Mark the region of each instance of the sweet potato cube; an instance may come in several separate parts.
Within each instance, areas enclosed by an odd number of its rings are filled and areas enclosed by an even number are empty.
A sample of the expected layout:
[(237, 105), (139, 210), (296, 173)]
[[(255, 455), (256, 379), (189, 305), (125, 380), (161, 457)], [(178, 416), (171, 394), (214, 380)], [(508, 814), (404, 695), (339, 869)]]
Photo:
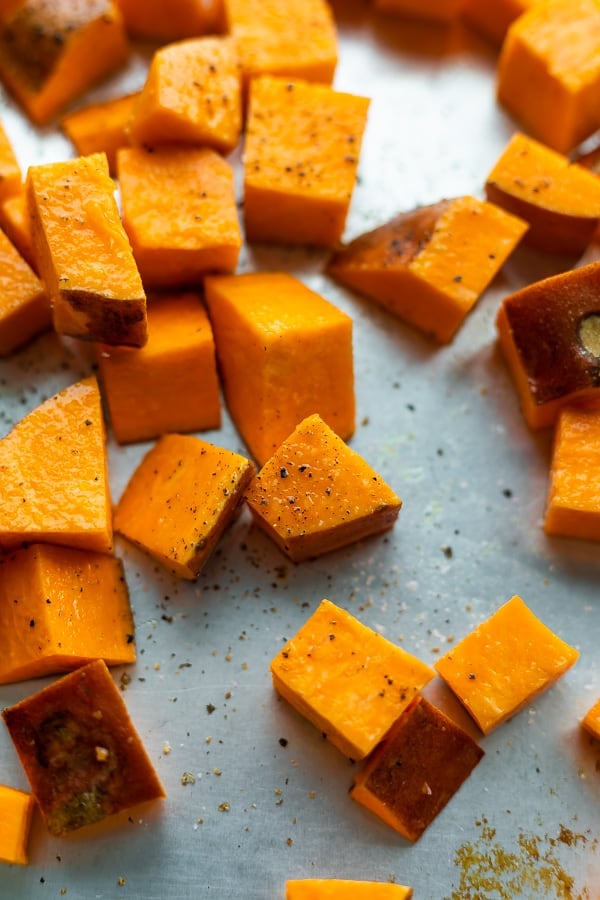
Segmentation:
[(293, 277), (284, 273), (252, 273), (239, 276), (206, 278), (206, 299), (213, 328), (226, 401), (234, 421), (253, 457), (262, 465), (303, 418), (317, 411), (343, 440), (352, 436), (355, 425), (355, 409), (352, 340), (352, 319)]
[(31, 822), (35, 801), (32, 795), (8, 786), (0, 785), (0, 861), (10, 863), (24, 865), (28, 863), (27, 847)]
[(146, 342), (146, 297), (129, 242), (122, 226), (114, 195), (114, 183), (110, 177), (105, 154), (94, 154), (68, 161), (32, 166), (27, 175), (27, 197), (32, 223), (32, 238), (39, 271), (53, 302), (54, 325), (57, 332), (79, 338), (107, 343), (141, 346)]
[(64, 107), (81, 95), (94, 84), (124, 64), (130, 50), (118, 3), (106, 0), (85, 3), (62, 0), (23, 0), (10, 15), (3, 17), (0, 27), (0, 77), (16, 97), (32, 120), (38, 124), (46, 124)]
[(113, 432), (120, 443), (147, 440), (169, 432), (200, 431), (219, 427), (221, 418), (219, 388), (216, 366), (214, 339), (209, 319), (197, 295), (189, 293), (156, 299), (148, 307), (148, 343), (140, 349), (99, 345), (97, 355), (103, 391), (109, 409)]
[(410, 841), (416, 842), (461, 786), (484, 755), (484, 751), (465, 731), (438, 709), (422, 697), (417, 697), (399, 719), (383, 742), (374, 752), (356, 778), (350, 793), (352, 798), (374, 813)]
[(102, 658), (109, 665), (135, 662), (134, 628), (122, 563), (113, 556), (57, 546), (38, 544), (5, 555), (0, 561), (0, 632), (3, 636), (3, 652), (0, 658), (0, 684), (72, 670), (92, 660)]
[(19, 192), (0, 203), (0, 227), (33, 271), (37, 273), (37, 265), (34, 254), (31, 231), (31, 223), (29, 215), (26, 194), (24, 185)]
[(572, 407), (564, 407), (559, 414), (555, 433), (549, 492), (544, 527), (547, 534), (557, 535), (592, 540), (600, 540), (600, 408)]
[(462, 16), (467, 23), (495, 44), (501, 46), (504, 40), (508, 29), (512, 22), (530, 8), (535, 0), (484, 0), (464, 0), (462, 10)]
[(343, 753), (354, 760), (362, 759), (370, 753), (383, 738), (403, 711), (434, 675), (433, 670), (417, 658), (386, 639), (328, 600), (323, 600), (315, 612), (272, 661), (271, 670), (274, 686), (278, 693), (311, 722)]
[(135, 93), (98, 103), (92, 104), (76, 110), (64, 116), (61, 120), (61, 128), (73, 144), (78, 154), (84, 156), (102, 152), (106, 154), (111, 175), (116, 174), (116, 154), (118, 149), (129, 144), (128, 128), (134, 105), (139, 95)]
[(125, 703), (103, 660), (96, 660), (65, 676), (13, 706), (4, 709), (2, 715), (50, 833), (55, 836), (60, 836), (143, 802), (163, 798), (165, 794), (149, 758), (129, 716)]
[(342, 236), (354, 186), (369, 104), (366, 98), (333, 90), (327, 86), (264, 76), (251, 83), (244, 161), (244, 209), (246, 236), (249, 241), (334, 247)]
[(9, 139), (1, 123), (0, 124), (0, 202), (19, 192), (21, 188), (21, 171), (13, 149)]
[(600, 698), (586, 713), (581, 723), (582, 727), (597, 740), (600, 740)]
[(539, 281), (505, 298), (498, 313), (497, 324), (500, 344), (516, 385), (524, 417), (532, 429), (539, 429), (554, 424), (560, 407), (576, 399), (599, 396), (600, 374), (598, 296), (600, 289), (600, 262), (591, 264)]
[(171, 434), (162, 437), (146, 455), (130, 480), (115, 511), (114, 526), (119, 533), (150, 554), (177, 576), (191, 580), (195, 579), (228, 525), (232, 522), (254, 470), (252, 463), (240, 455), (192, 436)]
[(510, 26), (503, 44), (498, 66), (498, 99), (532, 135), (557, 151), (567, 153), (600, 128), (600, 106), (597, 101), (600, 85), (600, 7), (597, 0), (547, 0), (536, 3)]
[(328, 3), (323, 0), (230, 0), (224, 0), (226, 28), (238, 44), (243, 77), (246, 88), (253, 78), (266, 74), (273, 75), (288, 79), (295, 78), (326, 84), (332, 83), (337, 63), (337, 35), (333, 15)]
[(211, 147), (219, 152), (230, 153), (239, 141), (242, 122), (241, 97), (241, 81), (236, 46), (231, 38), (219, 37), (205, 37), (171, 44), (158, 50), (152, 59), (146, 81), (132, 114), (129, 131), (132, 143), (147, 145), (174, 143)]
[(157, 287), (171, 287), (197, 282), (210, 272), (231, 272), (235, 270), (242, 241), (235, 199), (232, 167), (214, 151), (208, 148), (160, 147), (151, 152), (139, 147), (121, 149), (117, 156), (117, 165), (122, 194), (124, 222), (144, 284)]
[(357, 238), (332, 257), (327, 270), (334, 279), (364, 294), (442, 343), (448, 343), (526, 231), (527, 224), (496, 206), (470, 197), (461, 197), (400, 214), (389, 222)]
[(372, 5), (375, 11), (444, 24), (448, 24), (457, 19), (464, 4), (464, 0), (372, 0)]
[(412, 900), (413, 894), (412, 888), (393, 883), (359, 881), (335, 879), (305, 879), (286, 881), (286, 900)]
[(436, 670), (452, 690), (474, 719), (483, 733), (487, 734), (516, 713), (549, 687), (574, 664), (579, 655), (578, 651), (559, 638), (532, 613), (520, 597), (515, 595), (489, 618), (471, 632), (449, 652), (435, 663)]
[(163, 0), (118, 0), (129, 33), (140, 39), (165, 43), (219, 31), (222, 25), (222, 0), (168, 0), (168, 3)]
[(105, 436), (99, 389), (95, 378), (91, 377), (72, 385), (43, 403), (23, 418), (0, 443), (0, 548), (13, 548), (25, 543), (39, 542), (60, 544), (93, 551), (108, 552), (112, 550), (111, 508), (107, 470)]
[(52, 327), (52, 317), (49, 299), (41, 282), (4, 233), (0, 230), (0, 356), (9, 354), (29, 341), (38, 334)]
[(347, 446), (318, 415), (312, 415), (301, 422), (268, 460), (250, 485), (246, 498), (256, 523), (295, 562), (318, 556), (364, 538), (390, 529), (397, 519), (401, 506), (401, 500), (376, 472), (354, 451)]

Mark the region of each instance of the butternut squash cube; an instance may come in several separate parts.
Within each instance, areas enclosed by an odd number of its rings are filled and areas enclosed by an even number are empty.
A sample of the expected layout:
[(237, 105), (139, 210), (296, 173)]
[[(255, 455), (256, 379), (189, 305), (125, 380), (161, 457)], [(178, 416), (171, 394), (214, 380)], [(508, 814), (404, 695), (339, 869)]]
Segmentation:
[(383, 742), (374, 752), (356, 778), (350, 793), (351, 797), (376, 815), (410, 841), (417, 841), (458, 790), (484, 755), (484, 751), (462, 728), (422, 697), (417, 697), (399, 719)]
[(0, 27), (0, 77), (24, 108), (31, 119), (39, 125), (46, 124), (62, 109), (99, 81), (124, 64), (129, 54), (129, 46), (118, 3), (107, 0), (96, 0), (87, 3), (43, 0), (22, 0), (13, 12), (2, 19)]
[(136, 38), (163, 43), (175, 41), (221, 30), (223, 13), (221, 0), (168, 0), (168, 3), (163, 0), (118, 0), (129, 33)]
[(214, 151), (207, 148), (161, 147), (151, 151), (138, 147), (120, 149), (117, 156), (118, 175), (121, 187), (125, 228), (131, 241), (135, 258), (145, 285), (157, 287), (173, 287), (197, 282), (210, 272), (231, 272), (235, 270), (242, 241), (235, 199), (232, 167)]
[(465, 0), (372, 0), (372, 6), (376, 11), (400, 16), (404, 16), (447, 25), (458, 18)]
[(132, 114), (128, 132), (133, 144), (154, 145), (174, 143), (211, 147), (221, 153), (230, 153), (239, 142), (242, 122), (241, 95), (241, 81), (236, 46), (231, 38), (207, 37), (174, 43), (157, 50), (152, 59), (146, 81)]
[(462, 11), (462, 16), (467, 23), (499, 47), (502, 45), (508, 29), (512, 22), (530, 8), (536, 0), (484, 0), (464, 0)]
[(0, 203), (0, 227), (32, 270), (37, 274), (37, 268), (32, 241), (31, 226), (25, 190), (23, 185), (21, 190), (17, 193)]
[(557, 535), (590, 540), (600, 540), (600, 408), (587, 408), (583, 406), (569, 406), (562, 409), (559, 414), (555, 432), (549, 492), (544, 527), (547, 534)]
[(412, 888), (393, 883), (374, 882), (334, 879), (305, 879), (286, 881), (286, 900), (412, 900), (413, 894)]
[(266, 76), (253, 80), (251, 85), (244, 160), (244, 209), (246, 236), (249, 241), (334, 247), (342, 237), (354, 186), (369, 104), (366, 98), (333, 90), (327, 86)]
[(600, 740), (600, 698), (587, 712), (581, 723), (582, 727), (597, 740)]
[(68, 161), (30, 167), (27, 178), (27, 196), (32, 225), (32, 238), (39, 271), (53, 302), (54, 327), (58, 333), (110, 344), (141, 346), (146, 342), (146, 297), (129, 242), (123, 228), (114, 196), (114, 182), (110, 179), (106, 154), (94, 154)]
[(295, 562), (315, 557), (391, 528), (399, 515), (401, 500), (376, 472), (355, 452), (348, 447), (317, 414), (303, 420), (265, 464), (249, 487), (246, 498), (256, 524)]
[(20, 167), (17, 160), (11, 143), (2, 124), (0, 122), (0, 202), (20, 192), (22, 179)]
[(579, 655), (578, 651), (559, 638), (532, 613), (520, 597), (515, 595), (489, 618), (471, 632), (449, 652), (435, 663), (435, 668), (474, 719), (483, 733), (487, 734), (516, 713), (547, 689), (574, 664)]
[(332, 257), (326, 271), (336, 280), (360, 292), (442, 343), (449, 342), (475, 304), (527, 230), (527, 224), (496, 206), (470, 197), (460, 197), (403, 213), (373, 231), (361, 235)]
[(600, 288), (600, 263), (592, 263), (532, 284), (505, 298), (498, 313), (496, 321), (500, 344), (516, 385), (523, 414), (531, 429), (540, 429), (554, 424), (560, 407), (575, 400), (599, 397), (600, 373), (598, 295)]
[(546, 0), (534, 4), (509, 27), (499, 59), (497, 92), (499, 101), (536, 138), (561, 153), (567, 153), (600, 128), (600, 106), (597, 101), (600, 85), (600, 7), (597, 0)]
[(254, 467), (249, 460), (233, 452), (189, 435), (168, 434), (162, 437), (146, 455), (130, 480), (115, 511), (114, 527), (123, 536), (150, 554), (177, 576), (191, 580), (195, 579), (237, 511), (245, 490), (254, 473)]
[(82, 156), (98, 153), (106, 153), (111, 176), (116, 174), (116, 158), (117, 150), (129, 144), (128, 126), (138, 94), (135, 93), (115, 98), (101, 103), (95, 103), (76, 110), (62, 117), (60, 124), (63, 131), (73, 144), (78, 154)]
[(352, 435), (355, 425), (355, 408), (352, 339), (352, 319), (287, 273), (252, 273), (239, 276), (206, 278), (206, 300), (214, 331), (218, 359), (228, 408), (252, 456), (263, 465), (303, 418), (317, 411), (344, 440)]
[(3, 711), (2, 715), (50, 833), (55, 836), (61, 836), (143, 802), (162, 798), (166, 795), (130, 718), (124, 701), (103, 660), (89, 663)]
[(99, 552), (110, 552), (112, 548), (111, 506), (107, 473), (105, 435), (99, 389), (95, 378), (91, 377), (72, 385), (43, 403), (23, 418), (0, 443), (0, 548), (14, 548), (25, 543), (41, 542), (58, 544)]
[(9, 354), (25, 344), (38, 334), (52, 327), (52, 317), (49, 299), (41, 282), (4, 233), (0, 230), (0, 356)]
[(31, 823), (35, 802), (32, 795), (8, 786), (0, 785), (0, 861), (8, 863), (24, 865), (28, 863), (27, 847)]
[(103, 390), (110, 414), (113, 432), (119, 443), (147, 440), (169, 432), (200, 431), (219, 427), (221, 419), (219, 388), (216, 366), (214, 341), (210, 322), (198, 296), (194, 294), (182, 294), (153, 300), (148, 309), (148, 343), (140, 349), (99, 346), (97, 356)]
[(72, 670), (94, 659), (103, 658), (108, 666), (135, 662), (134, 628), (122, 563), (113, 556), (63, 547), (39, 544), (6, 555), (0, 559), (0, 632), (3, 636), (3, 652), (0, 658), (0, 684)]
[(399, 716), (434, 675), (433, 670), (414, 656), (389, 641), (328, 600), (323, 600), (315, 612), (272, 661), (271, 670), (274, 686), (278, 693), (311, 722), (345, 755), (355, 760), (365, 758), (385, 736)]

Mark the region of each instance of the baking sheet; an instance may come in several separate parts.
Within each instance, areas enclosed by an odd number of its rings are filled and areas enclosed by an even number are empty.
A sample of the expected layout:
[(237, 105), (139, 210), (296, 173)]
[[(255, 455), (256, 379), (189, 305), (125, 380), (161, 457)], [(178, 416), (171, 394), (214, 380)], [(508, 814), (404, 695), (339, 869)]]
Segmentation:
[[(283, 900), (285, 879), (311, 877), (389, 880), (412, 885), (418, 898), (600, 897), (600, 859), (598, 849), (600, 753), (580, 731), (579, 720), (600, 694), (599, 662), (598, 547), (589, 543), (545, 538), (541, 529), (550, 457), (550, 436), (530, 433), (519, 412), (515, 391), (495, 345), (494, 315), (503, 296), (529, 281), (559, 271), (565, 262), (519, 250), (487, 292), (450, 347), (440, 349), (374, 305), (336, 286), (323, 275), (324, 253), (259, 247), (244, 250), (239, 270), (286, 269), (353, 316), (358, 426), (351, 445), (379, 470), (405, 501), (399, 520), (392, 532), (303, 565), (292, 565), (242, 514), (194, 585), (178, 581), (119, 539), (137, 626), (138, 663), (112, 672), (118, 682), (129, 675), (123, 696), (167, 791), (168, 799), (60, 840), (50, 838), (37, 814), (30, 844), (30, 865), (0, 867), (1, 900), (44, 897), (109, 898)], [(517, 592), (547, 625), (582, 652), (579, 661), (550, 692), (482, 741), (487, 756), (414, 847), (348, 798), (354, 766), (274, 694), (267, 668), (272, 657), (326, 596), (430, 664), (513, 594)], [(338, 2), (341, 54), (335, 87), (374, 98), (346, 236), (350, 238), (413, 206), (467, 193), (481, 196), (485, 177), (516, 126), (494, 103), (495, 57), (489, 46), (461, 27), (448, 30), (378, 18), (358, 2)], [(92, 371), (89, 348), (45, 334), (24, 351), (0, 363), (0, 434), (50, 394)], [(9, 98), (1, 94), (1, 115), (23, 165), (66, 157), (72, 149), (54, 129), (33, 131)], [(115, 501), (150, 443), (122, 448), (109, 442), (111, 484)], [(28, 788), (5, 729), (0, 731), (0, 783)], [(425, 692), (477, 738), (477, 730), (438, 679)], [(126, 75), (93, 94), (96, 99), (141, 85), (147, 60), (142, 53)], [(49, 682), (45, 679), (0, 688), (0, 706), (10, 705)], [(202, 435), (218, 444), (245, 452), (226, 414), (222, 429)]]

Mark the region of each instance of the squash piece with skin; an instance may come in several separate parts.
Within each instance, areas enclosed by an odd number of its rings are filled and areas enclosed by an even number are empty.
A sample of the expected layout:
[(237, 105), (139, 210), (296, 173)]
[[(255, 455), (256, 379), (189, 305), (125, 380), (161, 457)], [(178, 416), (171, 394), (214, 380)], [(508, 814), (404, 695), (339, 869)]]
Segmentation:
[(13, 196), (20, 192), (22, 179), (20, 167), (17, 160), (11, 143), (2, 124), (0, 122), (0, 203), (9, 197)]
[(4, 233), (0, 230), (0, 356), (9, 354), (24, 345), (41, 332), (52, 327), (52, 316), (49, 299), (41, 282)]
[(286, 881), (286, 900), (412, 900), (413, 894), (412, 888), (393, 883), (332, 879), (303, 879)]
[(116, 175), (116, 154), (118, 149), (129, 144), (128, 127), (135, 103), (139, 95), (135, 93), (80, 108), (62, 117), (60, 124), (63, 131), (73, 144), (78, 154), (82, 156), (105, 152), (108, 161), (110, 174)]
[(7, 863), (23, 865), (28, 865), (28, 857), (27, 848), (31, 822), (35, 805), (35, 800), (31, 794), (5, 785), (0, 785), (0, 861)]

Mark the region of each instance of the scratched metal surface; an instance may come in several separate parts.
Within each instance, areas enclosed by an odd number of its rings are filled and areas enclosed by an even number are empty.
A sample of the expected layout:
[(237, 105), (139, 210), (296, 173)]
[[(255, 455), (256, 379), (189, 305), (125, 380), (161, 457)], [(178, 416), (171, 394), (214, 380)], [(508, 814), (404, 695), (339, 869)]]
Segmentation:
[[(137, 628), (138, 663), (130, 668), (125, 700), (168, 793), (168, 800), (62, 840), (51, 839), (36, 815), (28, 867), (0, 867), (1, 899), (45, 897), (114, 898), (283, 900), (286, 878), (331, 877), (397, 881), (414, 886), (416, 898), (599, 897), (599, 754), (580, 733), (578, 721), (600, 693), (598, 646), (600, 627), (598, 547), (589, 543), (546, 539), (541, 531), (551, 439), (528, 432), (495, 342), (494, 314), (502, 297), (525, 282), (559, 270), (562, 262), (519, 252), (483, 298), (450, 347), (440, 349), (371, 304), (335, 286), (322, 274), (324, 254), (262, 248), (244, 252), (240, 269), (286, 268), (353, 316), (358, 426), (351, 445), (382, 473), (405, 501), (394, 531), (301, 566), (292, 566), (242, 514), (194, 585), (176, 581), (120, 540), (116, 550), (124, 559)], [(582, 652), (579, 662), (556, 687), (482, 742), (487, 756), (416, 846), (412, 846), (347, 798), (354, 768), (312, 728), (275, 696), (267, 669), (270, 660), (325, 595), (429, 663), (513, 594), (517, 592), (546, 623)], [(494, 101), (494, 53), (462, 28), (450, 32), (377, 19), (358, 3), (338, 3), (342, 53), (335, 86), (374, 98), (347, 233), (351, 237), (412, 206), (466, 193), (481, 195), (484, 178), (515, 127)], [(88, 348), (46, 334), (21, 353), (0, 362), (0, 434), (45, 397), (91, 370)], [(2, 117), (23, 165), (65, 157), (71, 149), (55, 130), (33, 131), (7, 96), (1, 95)], [(148, 444), (121, 448), (109, 443), (112, 488), (115, 501)], [(5, 730), (0, 730), (0, 782), (26, 788), (25, 778)], [(427, 692), (475, 735), (475, 730), (447, 690), (435, 682)], [(0, 687), (0, 706), (16, 703), (48, 680)], [(145, 64), (142, 57), (126, 76), (94, 96), (100, 97), (141, 83)], [(218, 444), (243, 451), (242, 443), (226, 416), (222, 429), (206, 436)], [(194, 784), (181, 784), (185, 771), (195, 776)]]

